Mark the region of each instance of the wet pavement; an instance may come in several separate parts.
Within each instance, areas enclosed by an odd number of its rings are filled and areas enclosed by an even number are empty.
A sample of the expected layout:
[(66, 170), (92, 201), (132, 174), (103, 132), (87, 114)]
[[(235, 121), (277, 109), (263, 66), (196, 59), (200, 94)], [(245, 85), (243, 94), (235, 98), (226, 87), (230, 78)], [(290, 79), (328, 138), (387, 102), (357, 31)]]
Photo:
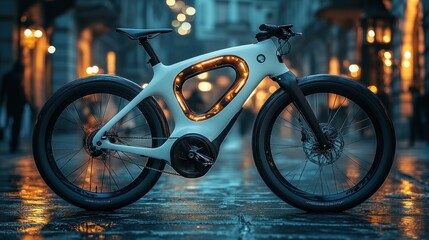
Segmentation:
[(420, 239), (427, 238), (429, 222), (429, 147), (423, 143), (412, 148), (407, 148), (406, 144), (399, 144), (395, 164), (389, 177), (381, 189), (371, 198), (357, 207), (343, 213), (321, 214), (306, 213), (283, 202), (268, 189), (258, 174), (253, 162), (248, 141), (230, 141), (222, 151), (216, 163), (206, 176), (198, 179), (188, 179), (164, 174), (154, 188), (145, 196), (135, 203), (114, 212), (91, 212), (72, 206), (51, 192), (40, 177), (28, 149), (16, 154), (8, 154), (4, 150), (0, 152), (0, 206), (1, 210), (0, 223), (0, 239), (128, 239), (135, 238), (156, 239), (160, 238), (181, 239), (281, 239), (289, 238), (314, 239), (359, 239), (363, 238), (380, 239)]

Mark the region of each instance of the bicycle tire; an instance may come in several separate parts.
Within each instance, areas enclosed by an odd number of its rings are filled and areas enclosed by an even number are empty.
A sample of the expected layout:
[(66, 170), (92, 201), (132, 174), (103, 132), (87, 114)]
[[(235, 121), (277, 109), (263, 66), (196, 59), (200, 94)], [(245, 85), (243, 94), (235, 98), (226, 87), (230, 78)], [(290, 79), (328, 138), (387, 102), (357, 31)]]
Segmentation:
[[(350, 106), (342, 107), (347, 110), (354, 103), (363, 111), (355, 110), (362, 117), (364, 112), (369, 118), (364, 120), (371, 123), (373, 132), (368, 133), (361, 129), (362, 132), (354, 133), (361, 123), (358, 122), (347, 130), (355, 138), (360, 136), (365, 140), (370, 137), (364, 135), (375, 135), (376, 144), (372, 153), (364, 152), (369, 155), (373, 154), (372, 160), (366, 174), (360, 167), (359, 163), (354, 165), (360, 169), (355, 171), (357, 182), (349, 181), (348, 173), (354, 171), (347, 168), (343, 177), (346, 184), (336, 182), (341, 174), (337, 176), (335, 166), (359, 160), (361, 164), (369, 159), (354, 157), (359, 152), (359, 148), (372, 149), (369, 140), (354, 146), (350, 149), (344, 149), (348, 139), (344, 140), (345, 136), (342, 129), (336, 132), (337, 139), (341, 138), (336, 145), (340, 146), (343, 139), (343, 150), (329, 154), (334, 160), (323, 163), (320, 159), (325, 159), (323, 154), (315, 155), (308, 154), (309, 150), (306, 146), (310, 141), (304, 125), (299, 126), (299, 121), (289, 121), (295, 126), (287, 125), (292, 130), (282, 130), (286, 132), (302, 131), (299, 133), (289, 134), (302, 137), (299, 141), (285, 140), (274, 134), (281, 135), (275, 126), (281, 113), (294, 107), (291, 96), (281, 88), (271, 96), (263, 106), (256, 119), (253, 132), (252, 145), (255, 164), (263, 180), (274, 193), (286, 202), (305, 211), (316, 212), (335, 212), (347, 210), (363, 202), (377, 191), (387, 177), (393, 162), (395, 149), (395, 135), (392, 123), (379, 99), (371, 92), (361, 84), (338, 76), (326, 75), (313, 75), (300, 80), (300, 87), (309, 102), (314, 101), (316, 94), (325, 94), (328, 107), (330, 94), (337, 94), (350, 100)], [(275, 147), (271, 142), (281, 138), (281, 143), (292, 148), (296, 147), (295, 151), (281, 149), (279, 152), (286, 156), (289, 151), (289, 159), (282, 159), (273, 154)], [(330, 123), (329, 116), (324, 122), (320, 116), (318, 119), (324, 129), (334, 129), (334, 123)], [(310, 176), (310, 172), (318, 174), (318, 169), (322, 169), (319, 173), (321, 183), (318, 187), (317, 176)], [(330, 165), (333, 170), (329, 178), (328, 171), (323, 172), (323, 168)], [(291, 175), (292, 170), (291, 166), (293, 162), (298, 166), (295, 175)], [(279, 169), (286, 164), (290, 164), (282, 173)], [(313, 112), (319, 106), (324, 106), (317, 103), (312, 106)], [(328, 114), (333, 115), (334, 110), (327, 109)], [(313, 188), (311, 178), (317, 190), (309, 191)], [(333, 194), (326, 194), (326, 187)], [(347, 151), (351, 151), (355, 153), (347, 156)], [(286, 145), (286, 141), (297, 145)], [(313, 170), (309, 170), (307, 166), (313, 166)], [(298, 110), (294, 113), (299, 116)], [(323, 176), (326, 183), (323, 185)], [(343, 128), (346, 117), (341, 128)], [(309, 175), (302, 178), (304, 174)], [(336, 107), (334, 102), (332, 107)], [(342, 186), (342, 191), (338, 190)], [(337, 192), (333, 191), (337, 188)]]
[[(68, 162), (60, 168), (59, 161), (58, 146), (71, 147), (67, 142), (79, 146), (84, 144), (69, 138), (61, 145), (57, 145), (53, 140), (60, 139), (54, 127), (64, 125), (60, 120), (72, 104), (93, 94), (95, 99), (96, 94), (100, 95), (100, 115), (103, 107), (103, 94), (110, 94), (120, 99), (131, 101), (142, 89), (136, 84), (123, 78), (107, 75), (98, 75), (74, 81), (62, 87), (49, 99), (40, 112), (33, 134), (33, 153), (36, 165), (43, 179), (53, 191), (65, 200), (77, 206), (88, 210), (109, 211), (117, 209), (137, 201), (152, 188), (160, 177), (161, 172), (149, 170), (141, 166), (136, 170), (128, 168), (129, 164), (135, 160), (121, 163), (126, 167), (131, 177), (130, 183), (125, 182), (123, 188), (116, 183), (117, 190), (112, 190), (112, 182), (117, 183), (110, 178), (111, 192), (108, 192), (107, 181), (105, 185), (107, 190), (103, 194), (103, 184), (105, 180), (105, 171), (113, 175), (107, 166), (107, 158), (121, 158), (120, 153), (105, 154), (103, 160), (93, 160), (97, 157), (93, 157), (90, 168), (88, 163), (87, 169), (91, 168), (91, 173), (98, 169), (92, 164), (104, 164), (103, 177), (100, 190), (100, 186), (91, 189), (91, 181), (89, 185), (89, 190), (74, 183), (68, 178), (63, 170), (70, 166)], [(140, 122), (146, 121), (152, 138), (147, 144), (156, 147), (162, 144), (169, 133), (168, 125), (162, 111), (153, 98), (146, 98), (134, 110), (141, 113), (141, 117), (136, 115)], [(133, 156), (129, 159), (137, 159), (153, 169), (163, 170), (166, 162), (140, 156)], [(80, 150), (74, 155), (69, 162), (74, 162), (85, 156), (85, 151)], [(65, 136), (75, 136), (84, 135), (84, 133), (77, 133), (73, 135), (74, 126), (70, 123), (72, 130), (68, 129)], [(113, 103), (109, 107), (110, 95), (109, 100), (105, 106), (104, 113), (110, 109)], [(80, 111), (76, 110), (77, 116), (81, 121)], [(92, 116), (96, 119), (95, 114), (91, 111)], [(84, 187), (86, 183), (82, 180)], [(136, 162), (134, 167), (138, 167)]]

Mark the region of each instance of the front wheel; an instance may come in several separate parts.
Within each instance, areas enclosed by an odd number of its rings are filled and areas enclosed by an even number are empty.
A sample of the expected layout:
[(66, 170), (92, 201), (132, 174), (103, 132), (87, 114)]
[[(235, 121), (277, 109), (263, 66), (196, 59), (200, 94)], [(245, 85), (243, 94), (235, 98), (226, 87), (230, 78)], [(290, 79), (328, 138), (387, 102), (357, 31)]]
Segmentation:
[(378, 98), (367, 89), (358, 83), (337, 76), (323, 75), (302, 78), (300, 86), (330, 144), (328, 149), (320, 148), (312, 131), (292, 101), (291, 96), (282, 90), (278, 90), (265, 104), (261, 110), (255, 122), (252, 147), (256, 166), (263, 179), (273, 192), (286, 202), (303, 210), (316, 212), (341, 211), (354, 207), (368, 198), (381, 186), (388, 174), (393, 161), (395, 148), (395, 135), (391, 122)]

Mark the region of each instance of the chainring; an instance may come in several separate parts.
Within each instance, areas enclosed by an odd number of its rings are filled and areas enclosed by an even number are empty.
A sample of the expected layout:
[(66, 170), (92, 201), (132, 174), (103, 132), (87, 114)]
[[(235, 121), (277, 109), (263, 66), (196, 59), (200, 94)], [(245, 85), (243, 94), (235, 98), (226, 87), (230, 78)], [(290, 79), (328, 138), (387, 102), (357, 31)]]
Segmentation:
[(214, 163), (216, 159), (217, 155), (213, 144), (209, 140), (202, 136), (197, 134), (188, 134), (183, 136), (176, 140), (171, 149), (171, 163), (173, 168), (182, 176), (188, 178), (197, 178), (205, 175), (209, 170)]

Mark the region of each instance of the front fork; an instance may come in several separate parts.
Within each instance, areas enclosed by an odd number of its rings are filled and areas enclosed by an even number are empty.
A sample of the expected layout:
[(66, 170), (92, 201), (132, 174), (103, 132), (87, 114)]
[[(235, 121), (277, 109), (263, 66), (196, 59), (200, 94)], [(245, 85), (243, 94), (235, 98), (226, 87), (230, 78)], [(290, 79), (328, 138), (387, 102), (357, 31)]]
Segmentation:
[(320, 147), (324, 149), (329, 148), (329, 143), (322, 130), (317, 119), (303, 93), (298, 84), (298, 78), (290, 71), (276, 77), (271, 78), (279, 84), (281, 88), (288, 92), (292, 97), (293, 101), (297, 108), (300, 113), (301, 113), (315, 135)]

